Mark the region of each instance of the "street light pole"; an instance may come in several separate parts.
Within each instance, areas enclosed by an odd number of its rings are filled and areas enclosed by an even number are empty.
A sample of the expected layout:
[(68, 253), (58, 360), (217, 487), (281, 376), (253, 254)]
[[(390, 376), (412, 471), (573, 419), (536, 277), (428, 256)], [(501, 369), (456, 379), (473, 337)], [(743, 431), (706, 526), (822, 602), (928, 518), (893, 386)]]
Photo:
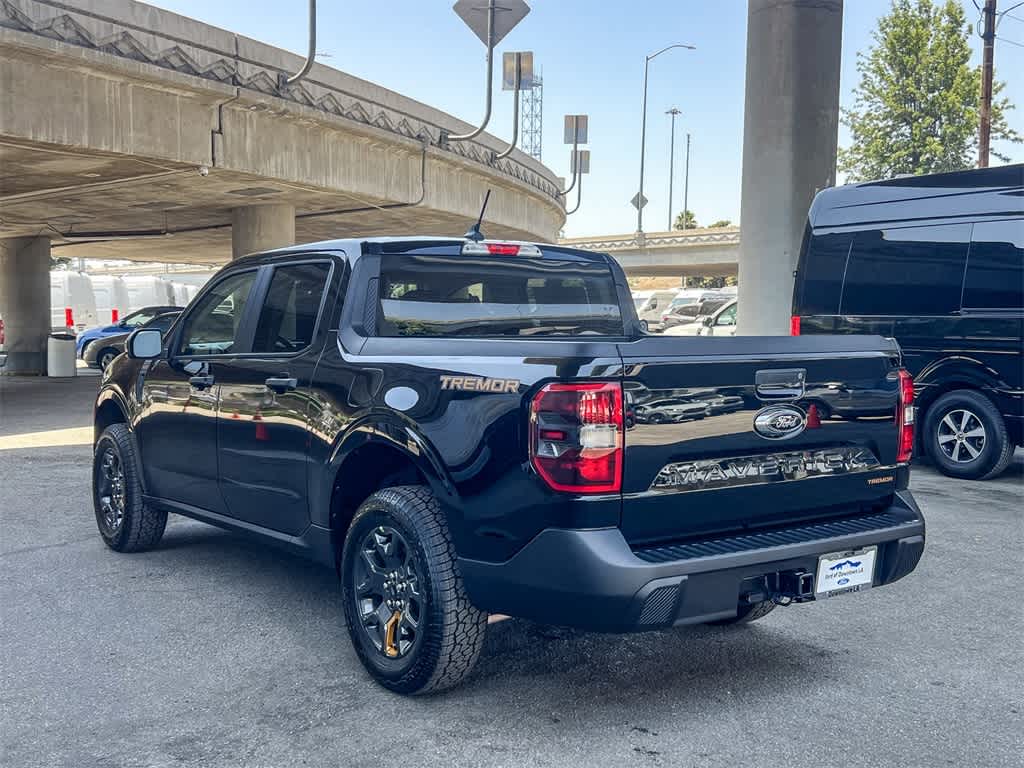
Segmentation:
[(684, 179), (684, 197), (683, 227), (684, 231), (687, 227), (688, 195), (688, 179), (689, 171), (690, 149), (690, 133), (687, 133), (686, 153)]
[(637, 233), (643, 233), (643, 197), (645, 162), (646, 123), (649, 62), (663, 53), (676, 48), (684, 48), (690, 50), (695, 50), (695, 46), (687, 44), (673, 44), (645, 57), (645, 63), (642, 108), (641, 152), (640, 165), (640, 175), (639, 194), (637, 198), (638, 218)]
[(671, 116), (670, 162), (669, 196), (668, 209), (668, 222), (667, 231), (673, 230), (673, 219), (672, 215), (674, 195), (674, 156), (675, 124), (676, 118), (681, 112), (678, 108), (674, 107), (665, 113)]

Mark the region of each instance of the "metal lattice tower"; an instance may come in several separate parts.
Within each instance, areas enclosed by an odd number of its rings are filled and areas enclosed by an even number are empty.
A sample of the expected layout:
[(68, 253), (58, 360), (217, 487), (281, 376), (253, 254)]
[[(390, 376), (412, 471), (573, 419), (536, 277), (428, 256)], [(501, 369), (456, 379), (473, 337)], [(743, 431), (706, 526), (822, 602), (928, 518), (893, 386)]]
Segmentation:
[(542, 147), (543, 115), (543, 83), (541, 73), (535, 73), (532, 88), (522, 93), (522, 113), (523, 117), (522, 138), (522, 150), (536, 159), (541, 161)]

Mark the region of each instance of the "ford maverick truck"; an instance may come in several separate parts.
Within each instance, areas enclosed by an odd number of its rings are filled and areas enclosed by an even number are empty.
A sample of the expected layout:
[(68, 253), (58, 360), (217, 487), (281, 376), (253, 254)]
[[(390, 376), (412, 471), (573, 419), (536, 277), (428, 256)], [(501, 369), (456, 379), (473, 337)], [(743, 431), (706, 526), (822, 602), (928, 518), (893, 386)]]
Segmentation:
[[(137, 329), (104, 374), (95, 409), (94, 505), (100, 536), (116, 552), (157, 547), (170, 512), (261, 538), (336, 568), (349, 637), (370, 675), (390, 690), (412, 694), (448, 689), (467, 677), (481, 651), (489, 613), (609, 633), (653, 630), (694, 623), (737, 624), (761, 618), (780, 605), (813, 603), (891, 584), (914, 570), (924, 547), (925, 522), (907, 487), (913, 436), (913, 387), (895, 342), (876, 336), (658, 337), (643, 331), (622, 269), (609, 256), (551, 245), (429, 237), (353, 239), (311, 244), (240, 258), (219, 272), (168, 330)], [(871, 604), (843, 596), (844, 610), (863, 611)]]

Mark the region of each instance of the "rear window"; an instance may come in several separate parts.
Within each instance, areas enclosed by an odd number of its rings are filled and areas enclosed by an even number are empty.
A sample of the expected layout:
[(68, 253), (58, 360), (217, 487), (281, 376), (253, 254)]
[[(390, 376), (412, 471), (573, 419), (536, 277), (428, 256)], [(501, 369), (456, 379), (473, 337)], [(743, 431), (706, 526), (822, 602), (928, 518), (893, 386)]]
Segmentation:
[(1024, 308), (1024, 219), (975, 223), (964, 285), (963, 307), (976, 309), (1002, 309), (1019, 310)]
[(430, 254), (384, 254), (381, 261), (379, 335), (387, 337), (512, 336), (576, 336), (587, 335), (622, 336), (624, 329), (611, 270), (606, 264), (554, 257), (492, 257)]

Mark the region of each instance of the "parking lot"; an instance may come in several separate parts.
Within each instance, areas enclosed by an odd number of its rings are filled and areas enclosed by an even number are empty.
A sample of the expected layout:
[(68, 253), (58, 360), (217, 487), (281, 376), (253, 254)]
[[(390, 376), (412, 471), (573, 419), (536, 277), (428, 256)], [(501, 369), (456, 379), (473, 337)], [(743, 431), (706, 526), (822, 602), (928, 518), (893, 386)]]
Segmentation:
[(491, 625), (484, 657), (469, 684), (439, 697), (406, 700), (372, 685), (347, 641), (333, 572), (233, 534), (174, 517), (159, 551), (123, 556), (107, 550), (96, 533), (89, 491), (92, 398), (98, 377), (67, 380), (0, 378), (0, 764), (11, 766), (287, 766), (293, 765), (670, 766), (1015, 766), (1020, 765), (1022, 620), (1020, 569), (1024, 532), (1024, 454), (999, 479), (985, 483), (954, 482), (925, 467), (917, 468), (912, 485), (929, 523), (928, 545), (919, 569), (894, 587), (779, 611), (746, 628), (694, 628), (632, 636), (591, 635), (509, 620)]

